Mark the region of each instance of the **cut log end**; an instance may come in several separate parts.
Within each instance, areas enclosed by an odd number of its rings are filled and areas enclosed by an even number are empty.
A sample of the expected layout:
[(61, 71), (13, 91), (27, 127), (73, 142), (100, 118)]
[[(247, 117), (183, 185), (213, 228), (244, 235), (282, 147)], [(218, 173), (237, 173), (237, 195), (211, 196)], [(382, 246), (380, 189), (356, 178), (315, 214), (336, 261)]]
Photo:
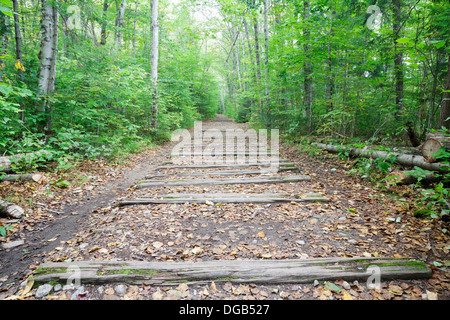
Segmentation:
[(41, 174), (35, 173), (31, 174), (16, 174), (4, 175), (2, 178), (0, 175), (0, 183), (1, 181), (20, 182), (27, 181), (31, 181), (42, 184), (46, 181), (44, 177)]
[(21, 218), (24, 213), (24, 209), (19, 206), (15, 204), (0, 200), (0, 216), (12, 217), (13, 218), (17, 219)]
[(436, 153), (440, 150), (443, 145), (441, 142), (435, 139), (428, 139), (427, 141), (423, 143), (422, 148), (422, 154), (425, 160), (430, 163), (436, 162)]

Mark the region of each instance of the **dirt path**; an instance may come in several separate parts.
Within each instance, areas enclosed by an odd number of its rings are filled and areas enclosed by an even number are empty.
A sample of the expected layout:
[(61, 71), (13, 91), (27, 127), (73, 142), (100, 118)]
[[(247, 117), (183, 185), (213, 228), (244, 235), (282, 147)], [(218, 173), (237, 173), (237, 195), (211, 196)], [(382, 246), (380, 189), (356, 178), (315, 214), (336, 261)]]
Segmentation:
[[(308, 175), (312, 180), (274, 184), (192, 185), (170, 186), (166, 185), (149, 188), (131, 188), (151, 174), (164, 175), (150, 179), (155, 181), (165, 179), (204, 179), (199, 175), (209, 170), (217, 172), (217, 168), (154, 170), (165, 161), (172, 161), (167, 166), (187, 164), (181, 157), (170, 157), (174, 142), (161, 149), (121, 177), (105, 184), (103, 192), (87, 199), (86, 195), (76, 204), (65, 206), (60, 209), (65, 214), (26, 234), (27, 253), (20, 247), (0, 252), (2, 268), (0, 276), (9, 275), (7, 283), (25, 276), (27, 268), (34, 269), (44, 262), (53, 262), (90, 260), (123, 261), (183, 261), (190, 262), (216, 260), (268, 259), (299, 259), (333, 257), (409, 257), (428, 263), (433, 270), (433, 278), (426, 280), (397, 280), (382, 282), (381, 288), (370, 289), (363, 283), (350, 283), (340, 280), (332, 282), (338, 289), (328, 283), (268, 285), (242, 284), (227, 282), (170, 286), (115, 284), (94, 285), (87, 284), (73, 296), (75, 289), (66, 288), (46, 295), (47, 299), (89, 298), (94, 299), (359, 299), (422, 299), (431, 298), (448, 299), (448, 274), (433, 266), (433, 261), (448, 261), (449, 241), (439, 222), (415, 219), (395, 200), (357, 179), (347, 176), (344, 168), (325, 160), (317, 160), (300, 154), (288, 146), (281, 146), (281, 156), (296, 164), (300, 172), (278, 171), (278, 176)], [(189, 201), (179, 204), (166, 203), (125, 206), (114, 206), (124, 199), (159, 199), (166, 194), (206, 194), (232, 193), (236, 194), (271, 193), (290, 195), (317, 193), (329, 198), (329, 202), (223, 203)], [(228, 122), (220, 116), (217, 122), (203, 124), (205, 128), (245, 128), (245, 126)], [(15, 284), (2, 294), (6, 297), (18, 292)], [(29, 293), (29, 299), (35, 298), (35, 289)], [(217, 181), (224, 176), (212, 175)], [(225, 178), (236, 178), (240, 175), (229, 175)], [(258, 176), (251, 173), (247, 177)]]

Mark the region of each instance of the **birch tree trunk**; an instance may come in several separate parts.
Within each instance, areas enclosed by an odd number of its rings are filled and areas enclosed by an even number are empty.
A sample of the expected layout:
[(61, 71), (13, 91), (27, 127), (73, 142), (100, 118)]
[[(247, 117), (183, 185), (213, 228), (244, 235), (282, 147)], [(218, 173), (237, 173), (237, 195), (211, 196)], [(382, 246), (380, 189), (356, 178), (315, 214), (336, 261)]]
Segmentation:
[[(251, 65), (254, 66), (255, 64), (255, 62), (253, 54), (252, 46), (251, 46), (249, 33), (247, 21), (246, 20), (244, 16), (243, 18), (243, 22), (245, 33), (245, 35), (247, 40), (247, 44), (249, 53)], [(254, 75), (255, 83), (257, 83), (257, 79), (254, 73), (252, 71), (252, 78)]]
[(116, 52), (119, 52), (120, 48), (121, 47), (123, 42), (122, 35), (122, 30), (124, 21), (125, 11), (127, 3), (126, 0), (122, 0), (121, 5), (119, 6), (117, 10), (118, 10), (117, 17), (115, 23), (115, 48)]
[(255, 37), (254, 42), (255, 40), (255, 46), (256, 62), (257, 68), (256, 73), (257, 71), (257, 77), (259, 83), (261, 80), (261, 75), (260, 64), (261, 66), (260, 59), (259, 39), (259, 26), (256, 16), (254, 19), (254, 31)]
[(332, 111), (333, 109), (333, 102), (334, 86), (333, 71), (332, 67), (333, 63), (332, 50), (333, 26), (333, 16), (337, 13), (333, 10), (330, 15), (329, 41), (328, 42), (328, 62), (327, 60), (328, 68), (328, 83), (327, 87), (328, 112)]
[(239, 31), (236, 30), (236, 28), (233, 28), (236, 34), (236, 35), (235, 55), (236, 64), (238, 80), (239, 88), (240, 89), (242, 90), (243, 85), (242, 84), (241, 68), (239, 50), (238, 39), (239, 35)]
[(404, 107), (403, 100), (403, 81), (404, 77), (403, 72), (403, 53), (398, 44), (396, 39), (400, 38), (401, 25), (402, 21), (401, 12), (401, 0), (393, 0), (393, 33), (394, 55), (394, 67), (395, 85), (395, 89), (396, 95), (395, 102), (397, 106), (397, 110), (394, 117), (398, 118), (403, 112)]
[(103, 11), (101, 27), (101, 36), (100, 45), (105, 45), (106, 43), (106, 39), (107, 33), (106, 29), (107, 23), (107, 11), (109, 6), (108, 1), (109, 0), (104, 0), (103, 7)]
[[(310, 130), (312, 130), (312, 116), (313, 118), (312, 101), (313, 98), (312, 93), (312, 82), (311, 75), (312, 71), (311, 64), (310, 43), (309, 45), (310, 37), (310, 32), (309, 25), (306, 25), (303, 30), (304, 40), (304, 44), (305, 60), (303, 68), (304, 68), (304, 104), (306, 108), (306, 112), (308, 119), (309, 123), (308, 125)], [(304, 10), (303, 17), (304, 23), (308, 24), (310, 13), (310, 1), (304, 1)]]
[(157, 128), (158, 102), (158, 67), (159, 45), (159, 34), (158, 11), (158, 0), (152, 0), (152, 19), (151, 23), (152, 29), (152, 34), (151, 57), (151, 75), (154, 87), (153, 92), (153, 97), (152, 114), (151, 125), (153, 129)]
[(41, 100), (38, 108), (38, 112), (45, 115), (38, 124), (39, 131), (45, 131), (48, 135), (51, 131), (52, 127), (51, 118), (52, 108), (47, 98), (55, 89), (56, 64), (58, 35), (58, 27), (59, 15), (57, 5), (59, 4), (59, 0), (52, 1), (48, 0), (42, 0), (41, 38), (41, 46), (40, 44), (38, 79), (39, 96)]
[(138, 8), (139, 0), (136, 0), (135, 8), (135, 12), (133, 24), (133, 40), (132, 38), (133, 54), (135, 57), (136, 53), (136, 28), (137, 18)]
[(270, 103), (269, 90), (270, 92), (269, 83), (269, 56), (268, 23), (268, 0), (264, 0), (263, 4), (264, 16), (264, 36), (265, 40), (264, 44), (265, 56), (265, 91), (266, 115), (268, 123), (270, 123), (270, 118), (271, 120), (270, 113)]
[[(14, 15), (14, 27), (15, 31), (16, 53), (16, 58), (22, 65), (22, 35), (20, 27), (19, 15), (18, 4), (18, 0), (12, 0)], [(18, 78), (21, 82), (23, 79), (23, 71), (22, 67), (17, 69), (18, 74)], [(22, 106), (20, 113), (20, 118), (24, 123), (25, 119), (25, 112)]]
[(450, 56), (449, 54), (448, 63), (448, 70), (447, 72), (445, 86), (443, 96), (443, 100), (442, 102), (438, 120), (437, 127), (438, 128), (444, 127), (450, 130)]

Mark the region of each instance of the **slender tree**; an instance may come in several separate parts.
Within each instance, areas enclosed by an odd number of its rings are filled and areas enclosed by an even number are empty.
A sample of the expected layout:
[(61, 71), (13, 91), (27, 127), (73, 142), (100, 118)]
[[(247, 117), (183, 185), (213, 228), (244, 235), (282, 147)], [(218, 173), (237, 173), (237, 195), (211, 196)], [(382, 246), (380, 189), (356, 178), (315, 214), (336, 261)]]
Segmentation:
[(152, 112), (151, 127), (156, 130), (158, 124), (157, 120), (158, 112), (158, 67), (159, 45), (159, 37), (158, 6), (158, 0), (152, 0), (152, 5), (151, 12), (152, 10), (151, 19), (152, 33), (151, 56), (151, 75), (153, 86), (152, 108)]
[[(19, 17), (18, 0), (12, 0), (14, 15), (14, 28), (15, 32), (16, 54), (16, 58), (22, 65), (22, 37), (20, 24)], [(22, 81), (23, 75), (23, 69), (19, 67), (18, 69), (18, 73), (19, 79), (21, 79)]]
[(42, 0), (41, 40), (39, 57), (38, 84), (40, 101), (40, 105), (38, 109), (40, 116), (38, 123), (38, 131), (45, 131), (48, 136), (51, 132), (52, 128), (52, 106), (48, 99), (48, 95), (54, 92), (55, 87), (56, 69), (56, 65), (58, 37), (58, 27), (59, 17), (58, 8), (59, 0), (52, 1), (48, 0)]
[(107, 32), (106, 27), (107, 29), (107, 11), (109, 7), (108, 0), (104, 0), (103, 5), (103, 10), (101, 26), (101, 36), (100, 45), (104, 45), (106, 44)]
[(448, 65), (447, 70), (444, 90), (443, 97), (440, 110), (437, 124), (437, 128), (439, 128), (443, 127), (449, 130), (450, 130), (450, 55), (448, 58)]
[(125, 10), (127, 5), (127, 1), (126, 0), (122, 0), (122, 1), (119, 7), (118, 5), (117, 12), (118, 10), (117, 15), (115, 23), (115, 48), (116, 52), (118, 52), (123, 42), (123, 27), (125, 14)]

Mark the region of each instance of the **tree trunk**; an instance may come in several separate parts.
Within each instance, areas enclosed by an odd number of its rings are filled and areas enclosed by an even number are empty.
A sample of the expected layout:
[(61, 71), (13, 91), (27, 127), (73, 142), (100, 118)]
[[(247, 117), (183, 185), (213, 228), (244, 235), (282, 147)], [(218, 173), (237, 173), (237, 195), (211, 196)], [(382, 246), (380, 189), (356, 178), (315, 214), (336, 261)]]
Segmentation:
[[(310, 38), (310, 34), (309, 25), (306, 25), (303, 30), (304, 40), (304, 44), (305, 60), (303, 68), (304, 68), (304, 104), (306, 108), (306, 112), (308, 119), (308, 126), (310, 131), (312, 131), (313, 127), (312, 119), (313, 117), (312, 102), (313, 98), (312, 91), (312, 82), (311, 75), (312, 71), (311, 64), (310, 43), (309, 45)], [(303, 17), (304, 23), (308, 23), (310, 14), (310, 1), (304, 1), (304, 10)]]
[(413, 122), (409, 121), (406, 124), (407, 134), (410, 141), (413, 147), (416, 147), (420, 145), (419, 138), (418, 138), (412, 123)]
[(328, 42), (328, 62), (327, 60), (328, 66), (328, 90), (327, 94), (328, 106), (328, 112), (332, 111), (334, 107), (333, 106), (334, 83), (332, 64), (333, 66), (332, 49), (333, 27), (333, 16), (337, 13), (333, 10), (330, 15), (329, 41)]
[(134, 19), (133, 24), (133, 38), (132, 42), (133, 50), (133, 54), (135, 57), (136, 53), (136, 30), (137, 18), (138, 8), (139, 0), (136, 0), (135, 11)]
[(95, 32), (95, 24), (94, 20), (91, 20), (90, 22), (91, 26), (91, 30), (93, 43), (94, 46), (98, 46), (98, 42), (96, 33)]
[(446, 78), (445, 86), (443, 95), (443, 99), (441, 105), (439, 116), (437, 124), (437, 128), (439, 129), (442, 127), (446, 128), (446, 129), (450, 130), (450, 56), (449, 54), (448, 61), (448, 68)]
[(122, 0), (121, 4), (120, 5), (117, 9), (118, 13), (117, 12), (117, 17), (115, 23), (115, 48), (116, 52), (119, 52), (121, 45), (122, 47), (123, 39), (123, 34), (122, 30), (124, 21), (125, 11), (127, 3), (126, 0)]
[(157, 126), (158, 104), (158, 67), (159, 45), (159, 37), (158, 8), (158, 0), (152, 0), (152, 19), (151, 23), (152, 29), (152, 34), (151, 57), (151, 75), (153, 83), (152, 116), (151, 123), (151, 127), (156, 130)]
[(106, 44), (107, 30), (106, 32), (107, 20), (107, 11), (109, 6), (108, 1), (109, 0), (104, 0), (103, 7), (103, 11), (101, 29), (101, 36), (100, 45), (104, 45)]
[(38, 126), (39, 131), (44, 131), (47, 136), (51, 133), (52, 125), (52, 109), (51, 105), (48, 101), (48, 95), (54, 91), (55, 87), (56, 65), (57, 52), (59, 15), (57, 5), (59, 4), (59, 0), (52, 1), (48, 0), (42, 0), (41, 40), (39, 59), (40, 60), (38, 74), (38, 95), (41, 101), (38, 110), (43, 116), (43, 120), (39, 121)]
[[(12, 0), (13, 5), (14, 17), (15, 40), (16, 44), (16, 59), (22, 63), (22, 47), (21, 42), (22, 44), (22, 38), (19, 19), (18, 0)], [(19, 68), (18, 71), (18, 75), (20, 80), (24, 79), (23, 78), (23, 70)]]
[(395, 114), (396, 118), (403, 114), (404, 105), (403, 102), (403, 89), (404, 85), (403, 62), (403, 53), (401, 49), (399, 49), (399, 45), (396, 40), (400, 38), (400, 36), (402, 19), (401, 15), (401, 0), (393, 0), (393, 31), (394, 53), (394, 67), (395, 85), (395, 89), (396, 95), (395, 102), (397, 106), (397, 109)]
[(257, 71), (256, 69), (257, 74), (258, 84), (261, 80), (261, 75), (260, 64), (261, 66), (260, 59), (259, 39), (259, 27), (258, 22), (256, 16), (254, 19), (254, 28), (255, 40), (254, 38), (255, 44), (256, 61)]
[[(256, 65), (255, 64), (252, 47), (250, 42), (250, 38), (249, 34), (248, 25), (246, 21), (245, 17), (243, 18), (243, 22), (245, 33), (245, 35), (247, 40), (247, 44), (249, 52), (250, 60), (252, 66)], [(252, 72), (252, 77), (253, 75), (255, 79), (255, 83), (257, 83), (257, 81), (256, 74)]]
[(237, 72), (239, 88), (241, 91), (243, 87), (242, 83), (241, 68), (241, 64), (239, 52), (238, 37), (239, 39), (239, 31), (235, 30), (237, 29), (235, 28), (232, 29), (236, 32), (235, 51), (234, 56), (235, 56)]
[(270, 124), (271, 117), (269, 90), (270, 92), (269, 83), (269, 44), (268, 15), (268, 0), (264, 0), (263, 2), (264, 14), (264, 36), (265, 40), (264, 44), (265, 54), (265, 90), (266, 118), (266, 123)]

